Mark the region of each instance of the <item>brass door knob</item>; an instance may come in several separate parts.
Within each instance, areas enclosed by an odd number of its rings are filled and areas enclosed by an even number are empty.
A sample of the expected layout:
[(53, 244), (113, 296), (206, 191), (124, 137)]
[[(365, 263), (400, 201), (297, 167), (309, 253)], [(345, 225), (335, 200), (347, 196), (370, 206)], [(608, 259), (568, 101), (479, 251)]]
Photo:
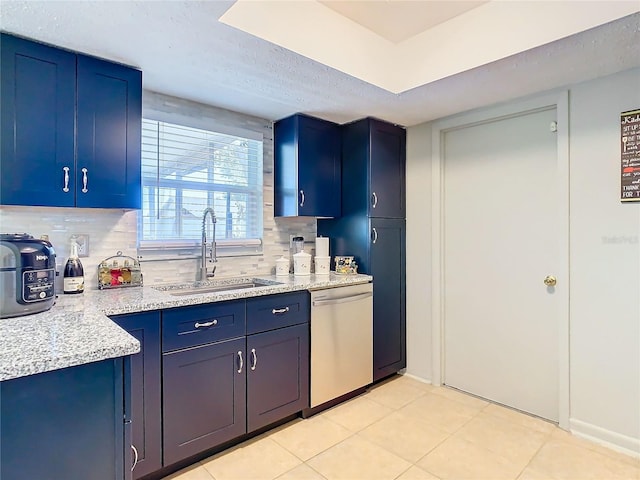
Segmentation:
[(550, 286), (555, 286), (557, 282), (557, 278), (551, 275), (547, 275), (544, 280), (544, 284), (549, 287)]

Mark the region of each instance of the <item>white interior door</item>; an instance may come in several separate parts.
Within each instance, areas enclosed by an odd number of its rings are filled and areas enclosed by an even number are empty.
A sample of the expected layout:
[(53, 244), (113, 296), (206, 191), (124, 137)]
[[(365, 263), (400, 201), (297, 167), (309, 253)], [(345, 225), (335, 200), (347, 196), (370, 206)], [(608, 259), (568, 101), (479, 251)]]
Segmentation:
[(444, 383), (451, 386), (554, 421), (559, 417), (558, 376), (559, 324), (556, 287), (547, 287), (543, 282), (546, 275), (557, 275), (559, 256), (557, 237), (560, 219), (555, 204), (557, 198), (557, 139), (550, 126), (556, 119), (556, 108), (551, 108), (448, 131), (444, 134), (443, 183), (443, 242)]

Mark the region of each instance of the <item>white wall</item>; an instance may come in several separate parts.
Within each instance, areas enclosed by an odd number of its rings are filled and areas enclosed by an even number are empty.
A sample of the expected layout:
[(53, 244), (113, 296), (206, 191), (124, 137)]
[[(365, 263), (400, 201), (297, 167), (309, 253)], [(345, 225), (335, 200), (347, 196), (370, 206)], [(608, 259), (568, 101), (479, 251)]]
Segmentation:
[[(640, 108), (640, 69), (634, 69), (569, 87), (570, 211), (570, 427), (573, 432), (640, 454), (640, 203), (622, 204), (619, 200), (620, 176), (620, 112)], [(431, 168), (430, 123), (409, 128), (407, 134), (407, 196), (408, 202), (407, 225), (407, 323), (408, 341), (408, 373), (430, 381), (432, 372), (431, 344), (425, 331), (431, 329), (430, 307), (423, 302), (428, 295), (421, 292), (422, 285), (428, 285), (431, 277), (431, 263), (428, 255), (413, 257), (419, 249), (417, 245), (427, 245), (431, 224), (429, 213), (431, 202)]]
[(407, 224), (406, 247), (406, 270), (407, 360), (407, 373), (425, 380), (431, 380), (431, 257), (432, 238), (431, 233), (431, 197), (430, 193), (431, 179), (431, 124), (425, 124), (408, 129), (407, 142), (406, 206)]
[(571, 87), (570, 95), (570, 351), (571, 428), (582, 433), (605, 437), (612, 435), (608, 440), (640, 450), (640, 203), (621, 204), (619, 200), (620, 178), (620, 131), (619, 118), (620, 112), (640, 108), (640, 68)]

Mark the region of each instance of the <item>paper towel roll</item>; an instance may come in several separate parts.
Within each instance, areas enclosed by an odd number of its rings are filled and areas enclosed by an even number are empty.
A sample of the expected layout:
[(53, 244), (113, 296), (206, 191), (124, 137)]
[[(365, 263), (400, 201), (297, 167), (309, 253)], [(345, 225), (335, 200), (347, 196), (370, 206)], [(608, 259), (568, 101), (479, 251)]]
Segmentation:
[(329, 237), (316, 237), (315, 254), (316, 256), (325, 257), (329, 256)]

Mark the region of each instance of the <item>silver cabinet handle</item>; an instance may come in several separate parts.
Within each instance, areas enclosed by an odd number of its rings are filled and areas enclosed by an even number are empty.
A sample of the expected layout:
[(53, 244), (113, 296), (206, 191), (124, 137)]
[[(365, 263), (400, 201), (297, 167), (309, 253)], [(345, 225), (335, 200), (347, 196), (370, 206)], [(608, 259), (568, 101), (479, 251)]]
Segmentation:
[(67, 193), (68, 191), (69, 193), (69, 167), (65, 166), (64, 168), (63, 166), (64, 177), (63, 192)]
[(255, 349), (253, 349), (251, 350), (253, 361), (253, 365), (252, 363), (251, 369), (252, 371), (256, 369), (257, 363), (257, 357)]
[(238, 373), (242, 373), (243, 366), (243, 362), (242, 351), (238, 351), (237, 353), (239, 358), (240, 364), (239, 368), (237, 372)]
[(288, 307), (277, 309), (272, 309), (272, 314), (277, 315), (275, 314), (280, 314), (284, 313), (289, 312), (289, 307), (287, 306)]
[(194, 326), (195, 328), (208, 327), (215, 325), (217, 325), (218, 322), (217, 319), (212, 320), (212, 321), (204, 323), (200, 323), (196, 322)]
[(300, 206), (301, 207), (303, 207), (305, 202), (305, 195), (303, 190), (300, 190), (301, 199)]
[(133, 450), (134, 456), (134, 460), (133, 464), (131, 468), (131, 472), (133, 472), (137, 465), (139, 458), (138, 452), (135, 446), (133, 445), (131, 445), (131, 449)]
[(372, 229), (373, 234), (372, 243), (374, 244), (376, 243), (378, 239), (378, 235), (377, 230), (374, 226)]
[(373, 203), (372, 204), (372, 208), (376, 208), (378, 202), (378, 198), (376, 193), (374, 191), (372, 194), (372, 199)]
[(343, 297), (331, 298), (326, 299), (324, 298), (320, 298), (312, 301), (313, 306), (319, 306), (332, 305), (357, 301), (368, 298), (373, 296), (373, 292), (368, 292), (360, 294)]
[(81, 170), (83, 174), (83, 184), (82, 193), (87, 193), (88, 191), (87, 185), (88, 183), (88, 169), (86, 168), (82, 168)]

